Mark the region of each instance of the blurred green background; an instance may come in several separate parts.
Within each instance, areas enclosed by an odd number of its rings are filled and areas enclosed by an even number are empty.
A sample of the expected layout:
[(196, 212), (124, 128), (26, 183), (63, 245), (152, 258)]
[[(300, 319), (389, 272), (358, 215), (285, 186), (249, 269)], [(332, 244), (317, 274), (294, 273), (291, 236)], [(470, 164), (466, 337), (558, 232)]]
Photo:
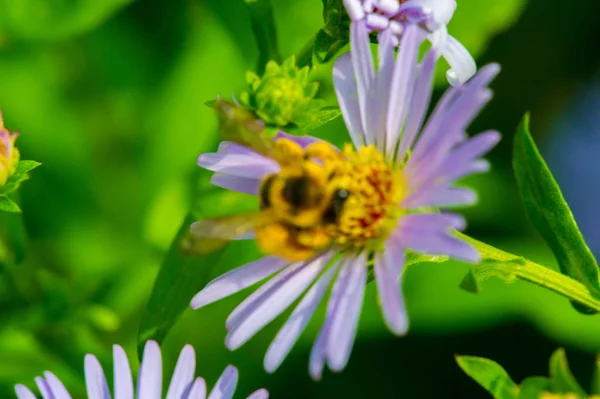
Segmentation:
[[(223, 211), (215, 196), (192, 198), (197, 176), (196, 155), (217, 148), (216, 119), (204, 101), (245, 89), (245, 71), (254, 69), (258, 55), (247, 10), (242, 0), (102, 0), (0, 0), (0, 103), (7, 127), (22, 132), (17, 143), (23, 158), (43, 162), (19, 191), (27, 235), (25, 260), (16, 266), (4, 261), (0, 276), (0, 397), (14, 397), (13, 385), (20, 382), (33, 387), (33, 377), (52, 369), (78, 397), (84, 397), (83, 354), (94, 352), (109, 371), (112, 343), (123, 344), (135, 365), (138, 325), (162, 259), (191, 204), (198, 203), (207, 211)], [(565, 346), (575, 375), (586, 385), (591, 376), (593, 355), (600, 350), (600, 316), (585, 316), (574, 311), (568, 301), (541, 288), (521, 282), (508, 285), (496, 280), (485, 281), (482, 295), (469, 294), (457, 288), (468, 267), (462, 263), (420, 264), (408, 269), (404, 285), (412, 327), (407, 337), (395, 338), (385, 329), (376, 302), (374, 284), (369, 286), (355, 348), (346, 371), (340, 374), (326, 373), (322, 382), (313, 382), (307, 374), (308, 353), (321, 321), (317, 316), (281, 368), (271, 376), (262, 371), (262, 357), (284, 318), (280, 318), (233, 354), (224, 347), (224, 319), (246, 292), (197, 311), (187, 310), (163, 345), (165, 369), (168, 375), (183, 344), (193, 343), (198, 357), (198, 372), (212, 385), (227, 363), (240, 368), (239, 398), (264, 385), (275, 398), (337, 397), (484, 398), (488, 395), (457, 368), (454, 353), (488, 357), (501, 363), (517, 382), (530, 375), (547, 375), (547, 361), (555, 347)], [(555, 264), (550, 252), (527, 224), (516, 191), (510, 163), (511, 138), (524, 111), (532, 110), (532, 132), (571, 204), (591, 248), (600, 255), (599, 217), (593, 193), (600, 194), (599, 167), (596, 160), (600, 145), (600, 65), (600, 2), (575, 0), (568, 5), (558, 0), (458, 0), (458, 8), (449, 30), (475, 54), (480, 65), (498, 61), (504, 70), (492, 85), (496, 96), (471, 127), (471, 133), (492, 128), (502, 131), (504, 140), (490, 155), (494, 171), (468, 181), (480, 191), (480, 204), (464, 212), (469, 222), (469, 235), (551, 267)], [(321, 0), (272, 0), (280, 50), (284, 58), (298, 51), (323, 26)], [(23, 249), (17, 230), (21, 216), (0, 214), (3, 258), (19, 255)], [(212, 272), (214, 277), (254, 256), (253, 248), (235, 246)], [(313, 133), (340, 141), (346, 136), (342, 120), (336, 120)], [(320, 66), (316, 74), (322, 81), (322, 95), (333, 102), (328, 65)]]

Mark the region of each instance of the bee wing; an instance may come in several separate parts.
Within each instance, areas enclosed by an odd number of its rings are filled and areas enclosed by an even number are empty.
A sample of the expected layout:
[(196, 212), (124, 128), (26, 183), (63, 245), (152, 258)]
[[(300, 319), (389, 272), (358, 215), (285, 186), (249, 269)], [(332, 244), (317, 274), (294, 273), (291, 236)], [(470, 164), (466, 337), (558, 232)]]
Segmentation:
[(274, 149), (274, 144), (264, 132), (264, 123), (256, 118), (253, 114), (238, 105), (218, 98), (212, 105), (217, 112), (219, 120), (219, 129), (222, 140), (231, 141), (250, 148), (259, 153), (266, 156), (272, 157)]
[(201, 220), (193, 223), (190, 228), (190, 232), (184, 239), (182, 243), (182, 248), (185, 253), (190, 254), (204, 254), (216, 250), (231, 241), (238, 239), (254, 230), (256, 226), (266, 221), (265, 216), (260, 211), (255, 213), (245, 214), (213, 219)]

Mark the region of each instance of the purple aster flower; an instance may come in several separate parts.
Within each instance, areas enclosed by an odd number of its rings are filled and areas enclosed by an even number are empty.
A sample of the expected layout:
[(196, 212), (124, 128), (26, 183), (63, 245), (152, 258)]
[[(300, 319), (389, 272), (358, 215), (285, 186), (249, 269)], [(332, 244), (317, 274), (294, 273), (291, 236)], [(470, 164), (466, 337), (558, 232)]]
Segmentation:
[[(187, 344), (182, 350), (179, 357), (166, 395), (166, 399), (207, 399), (206, 384), (201, 377), (194, 378), (195, 368), (195, 354), (193, 348)], [(143, 357), (135, 390), (139, 399), (162, 399), (162, 361), (159, 345), (154, 341), (148, 341), (145, 346)], [(122, 347), (115, 344), (113, 348), (114, 364), (114, 399), (134, 399), (134, 388), (131, 369), (126, 355)], [(103, 370), (97, 358), (91, 354), (85, 356), (84, 364), (88, 399), (111, 399), (111, 393)], [(37, 377), (35, 381), (43, 399), (71, 399), (70, 394), (58, 378), (53, 373), (46, 371), (43, 377)], [(232, 366), (228, 366), (221, 375), (215, 386), (208, 396), (209, 399), (226, 399), (232, 397), (236, 388), (238, 377), (237, 369)], [(36, 399), (35, 395), (24, 385), (18, 384), (15, 388), (18, 399)], [(262, 388), (250, 395), (247, 399), (268, 399), (268, 392)]]
[(360, 36), (363, 30), (380, 32), (379, 41), (390, 40), (397, 43), (397, 38), (406, 32), (408, 26), (417, 25), (421, 28), (421, 32), (442, 54), (451, 67), (447, 74), (448, 81), (454, 85), (465, 82), (475, 74), (476, 70), (475, 61), (466, 48), (452, 36), (448, 34), (447, 25), (450, 21), (456, 8), (456, 0), (344, 0), (344, 4), (352, 21), (351, 30), (351, 36)]
[[(288, 260), (274, 248), (269, 255), (224, 274), (211, 282), (192, 299), (191, 306), (196, 309), (238, 292), (267, 278), (271, 278), (234, 309), (226, 322), (226, 347), (236, 350), (297, 300), (301, 299), (267, 351), (264, 364), (267, 371), (273, 372), (287, 355), (331, 286), (325, 320), (311, 352), (309, 370), (314, 379), (320, 379), (325, 363), (334, 371), (341, 371), (348, 361), (356, 334), (369, 267), (373, 269), (384, 320), (393, 334), (404, 335), (409, 327), (401, 287), (406, 251), (449, 256), (469, 262), (479, 262), (480, 255), (473, 247), (453, 235), (453, 231), (463, 229), (466, 222), (457, 214), (436, 212), (434, 208), (473, 204), (477, 200), (474, 191), (454, 186), (457, 180), (469, 174), (486, 171), (490, 164), (479, 158), (498, 142), (500, 134), (491, 130), (470, 139), (464, 130), (492, 96), (487, 86), (499, 71), (497, 64), (486, 66), (466, 84), (450, 88), (440, 100), (426, 123), (424, 122), (432, 90), (433, 72), (440, 53), (433, 47), (419, 63), (417, 50), (424, 39), (416, 25), (408, 25), (402, 36), (397, 57), (393, 40), (384, 40), (380, 43), (377, 69), (368, 46), (368, 32), (363, 28), (354, 32), (351, 52), (336, 59), (333, 71), (333, 79), (339, 103), (354, 146), (348, 144), (341, 150), (333, 149), (329, 144), (309, 136), (295, 137), (280, 133), (274, 140), (294, 143), (310, 170), (331, 170), (328, 179), (339, 182), (346, 192), (339, 218), (325, 230), (331, 237), (330, 245), (301, 261)], [(215, 172), (212, 181), (215, 185), (244, 193), (257, 194), (269, 178), (283, 171), (284, 165), (240, 145), (224, 141), (216, 153), (201, 155), (198, 162), (203, 167)], [(313, 163), (305, 156), (316, 149), (328, 155)], [(298, 236), (306, 231), (302, 228), (296, 228)], [(192, 230), (203, 227), (201, 221)], [(261, 244), (257, 228), (256, 241)]]

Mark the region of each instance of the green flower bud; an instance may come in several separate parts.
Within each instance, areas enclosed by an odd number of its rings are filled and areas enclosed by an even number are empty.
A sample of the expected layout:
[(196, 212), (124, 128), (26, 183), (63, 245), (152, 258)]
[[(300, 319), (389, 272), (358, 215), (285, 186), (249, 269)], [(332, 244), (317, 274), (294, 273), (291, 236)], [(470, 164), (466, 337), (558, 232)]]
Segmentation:
[(251, 110), (262, 120), (268, 124), (283, 127), (291, 124), (298, 125), (311, 118), (310, 113), (319, 109), (322, 105), (321, 101), (314, 99), (318, 89), (318, 82), (308, 82), (309, 67), (297, 68), (295, 62), (295, 57), (293, 56), (280, 65), (273, 61), (267, 63), (264, 75), (260, 77), (251, 72), (247, 72), (247, 80), (250, 87), (250, 91), (242, 93), (239, 97), (240, 104)]

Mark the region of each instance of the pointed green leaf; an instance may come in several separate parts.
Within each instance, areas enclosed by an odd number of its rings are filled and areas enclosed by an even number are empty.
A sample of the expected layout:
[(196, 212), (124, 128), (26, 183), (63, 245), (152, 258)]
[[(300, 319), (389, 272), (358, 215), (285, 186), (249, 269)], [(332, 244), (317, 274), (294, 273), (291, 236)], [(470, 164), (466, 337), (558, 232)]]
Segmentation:
[(551, 392), (551, 385), (550, 380), (546, 377), (531, 377), (524, 379), (520, 386), (521, 390), (518, 396), (518, 399), (539, 399), (541, 394), (545, 392)]
[(183, 254), (181, 248), (181, 240), (188, 234), (190, 225), (198, 218), (189, 213), (182, 225), (163, 262), (157, 276), (145, 311), (142, 316), (138, 339), (138, 350), (142, 350), (145, 342), (150, 339), (161, 342), (184, 311), (189, 308), (192, 297), (206, 285), (210, 278), (211, 272), (225, 252), (225, 246), (213, 252), (199, 256), (188, 256)]
[(17, 163), (16, 169), (14, 173), (14, 175), (20, 176), (24, 175), (29, 172), (43, 164), (39, 162), (31, 160), (22, 160)]
[(491, 360), (479, 357), (465, 356), (457, 356), (456, 359), (458, 364), (465, 373), (476, 381), (496, 399), (516, 399), (519, 392), (519, 388), (512, 380), (506, 371), (497, 363)]
[(0, 211), (11, 212), (16, 213), (20, 213), (21, 211), (20, 207), (12, 200), (7, 196), (0, 196)]
[(267, 63), (271, 60), (280, 63), (282, 59), (279, 52), (277, 44), (277, 38), (272, 6), (270, 0), (243, 0), (249, 10), (252, 29), (257, 42), (259, 53), (259, 57), (257, 67), (257, 71), (259, 75), (263, 73)]
[(341, 111), (338, 107), (328, 106), (329, 107), (324, 107), (313, 113), (311, 119), (305, 123), (298, 124), (298, 127), (293, 129), (305, 134), (333, 120), (337, 118), (341, 115)]
[(463, 279), (459, 287), (465, 291), (477, 294), (481, 293), (482, 291), (481, 285), (472, 267), (469, 270)]
[(518, 186), (527, 216), (536, 230), (548, 244), (556, 257), (562, 273), (567, 275), (582, 283), (594, 294), (600, 297), (600, 283), (598, 267), (596, 260), (589, 249), (558, 186), (551, 173), (536, 147), (529, 132), (529, 115), (525, 115), (514, 140), (514, 157), (513, 162)]
[(569, 277), (544, 266), (486, 244), (460, 233), (455, 233), (457, 237), (461, 238), (475, 247), (481, 255), (481, 261), (477, 264), (472, 266), (472, 270), (476, 279), (480, 282), (490, 277), (495, 277), (509, 283), (519, 279), (530, 282), (555, 292), (568, 298), (572, 301), (576, 302), (587, 308), (593, 309), (600, 312), (600, 299), (590, 294), (589, 289), (579, 282)]
[(591, 390), (590, 394), (595, 395), (600, 395), (600, 355), (597, 355), (596, 359), (595, 360), (595, 365), (594, 369), (592, 382), (591, 386)]
[(554, 352), (550, 360), (550, 377), (553, 390), (551, 391), (558, 393), (574, 393), (584, 398), (587, 395), (575, 379), (569, 368), (566, 356), (564, 349), (560, 348)]
[(333, 59), (337, 54), (348, 42), (347, 38), (343, 39), (331, 36), (323, 29), (320, 29), (317, 34), (314, 41), (313, 52), (313, 63), (316, 64), (326, 63)]

